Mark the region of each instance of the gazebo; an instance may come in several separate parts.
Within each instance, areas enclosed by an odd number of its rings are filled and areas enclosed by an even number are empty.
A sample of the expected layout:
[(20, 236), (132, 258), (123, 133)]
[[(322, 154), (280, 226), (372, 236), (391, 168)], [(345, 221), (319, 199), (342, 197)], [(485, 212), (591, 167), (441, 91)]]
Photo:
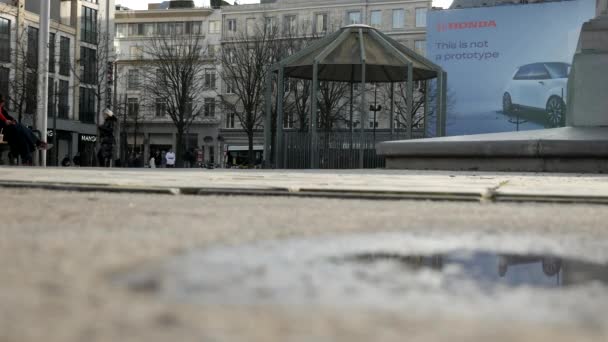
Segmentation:
[[(318, 82), (323, 81), (361, 83), (364, 90), (366, 83), (390, 83), (407, 82), (407, 107), (412, 105), (414, 93), (413, 85), (414, 81), (437, 79), (437, 126), (436, 131), (439, 136), (445, 135), (446, 81), (447, 75), (440, 67), (373, 27), (358, 24), (346, 26), (311, 44), (305, 48), (273, 65), (267, 77), (266, 102), (264, 157), (268, 162), (270, 148), (274, 149), (276, 156), (282, 156), (283, 140), (283, 96), (277, 92), (276, 104), (277, 122), (275, 146), (271, 146), (272, 102), (272, 79), (275, 74), (278, 82), (277, 89), (284, 89), (284, 79), (289, 78), (311, 80), (311, 99), (318, 99)], [(317, 122), (317, 101), (311, 101), (311, 114), (309, 122), (311, 168), (316, 168), (318, 160), (316, 142), (318, 141)], [(361, 122), (359, 129), (359, 138), (363, 139), (366, 134), (363, 122), (366, 122), (367, 108), (365, 92), (363, 92), (360, 104)], [(408, 108), (408, 124), (406, 136), (409, 140), (412, 136), (412, 111)], [(359, 167), (363, 168), (364, 145), (359, 144)], [(275, 167), (282, 168), (282, 158), (277, 157)], [(393, 109), (391, 105), (390, 114), (391, 132), (393, 129)], [(424, 106), (427, 112), (428, 106)]]

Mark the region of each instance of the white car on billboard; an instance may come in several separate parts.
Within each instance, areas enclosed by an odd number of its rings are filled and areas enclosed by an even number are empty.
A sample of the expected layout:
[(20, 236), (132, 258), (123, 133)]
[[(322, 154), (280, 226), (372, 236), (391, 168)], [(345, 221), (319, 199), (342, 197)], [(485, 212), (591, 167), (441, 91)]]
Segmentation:
[(510, 113), (518, 109), (523, 109), (542, 110), (546, 113), (548, 122), (555, 127), (565, 125), (566, 107), (566, 96), (568, 76), (570, 69), (570, 64), (561, 62), (540, 62), (521, 66), (517, 69), (505, 90), (503, 94), (502, 104), (504, 113)]

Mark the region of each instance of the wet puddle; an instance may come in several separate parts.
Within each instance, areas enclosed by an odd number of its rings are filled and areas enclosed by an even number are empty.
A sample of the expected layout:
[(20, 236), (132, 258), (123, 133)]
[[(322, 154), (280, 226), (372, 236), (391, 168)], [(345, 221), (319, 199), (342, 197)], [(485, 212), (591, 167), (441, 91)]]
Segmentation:
[(594, 324), (604, 324), (608, 319), (603, 317), (608, 304), (608, 254), (602, 242), (557, 240), (516, 236), (499, 238), (472, 236), (434, 237), (388, 233), (380, 234), (310, 239), (276, 240), (240, 246), (196, 250), (172, 258), (160, 264), (132, 271), (119, 277), (119, 282), (134, 291), (154, 293), (168, 299), (203, 305), (254, 305), (309, 306), (389, 310), (418, 315), (468, 315), (484, 317), (549, 321), (577, 321)]

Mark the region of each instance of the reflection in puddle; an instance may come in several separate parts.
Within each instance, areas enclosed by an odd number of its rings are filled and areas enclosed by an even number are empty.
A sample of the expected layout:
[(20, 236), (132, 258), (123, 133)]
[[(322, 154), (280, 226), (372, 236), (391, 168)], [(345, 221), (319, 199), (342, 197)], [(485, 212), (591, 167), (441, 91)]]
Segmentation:
[(608, 256), (605, 241), (588, 241), (582, 246), (580, 242), (564, 239), (557, 241), (535, 237), (531, 239), (521, 235), (496, 238), (471, 234), (446, 237), (411, 235), (396, 233), (378, 233), (328, 238), (275, 240), (239, 246), (229, 246), (195, 250), (170, 258), (163, 262), (119, 275), (117, 281), (132, 290), (160, 296), (170, 300), (205, 305), (266, 305), (377, 309), (419, 316), (466, 315), (488, 319), (536, 320), (551, 322), (581, 322), (608, 327), (608, 319), (604, 314), (608, 305)]
[(608, 284), (608, 265), (590, 263), (550, 256), (507, 254), (498, 254), (487, 252), (474, 252), (459, 251), (450, 253), (435, 255), (405, 255), (393, 253), (362, 253), (351, 255), (341, 258), (331, 258), (330, 260), (338, 265), (357, 264), (372, 267), (383, 263), (399, 265), (410, 271), (426, 269), (442, 272), (447, 284), (465, 278), (473, 281), (486, 290), (499, 285), (512, 287), (521, 286), (528, 286), (546, 288), (568, 286), (596, 281)]

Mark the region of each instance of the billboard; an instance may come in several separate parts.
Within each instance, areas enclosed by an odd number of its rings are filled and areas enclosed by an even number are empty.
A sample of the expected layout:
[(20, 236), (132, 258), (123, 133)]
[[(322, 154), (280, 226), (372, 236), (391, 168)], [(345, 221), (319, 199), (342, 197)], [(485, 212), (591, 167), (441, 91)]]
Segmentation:
[(595, 16), (595, 0), (573, 0), (547, 3), (433, 11), (429, 12), (427, 23), (427, 57), (444, 68), (448, 76), (447, 135), (456, 135), (536, 129), (559, 126), (564, 124), (567, 79), (572, 59), (577, 46), (581, 25)]

